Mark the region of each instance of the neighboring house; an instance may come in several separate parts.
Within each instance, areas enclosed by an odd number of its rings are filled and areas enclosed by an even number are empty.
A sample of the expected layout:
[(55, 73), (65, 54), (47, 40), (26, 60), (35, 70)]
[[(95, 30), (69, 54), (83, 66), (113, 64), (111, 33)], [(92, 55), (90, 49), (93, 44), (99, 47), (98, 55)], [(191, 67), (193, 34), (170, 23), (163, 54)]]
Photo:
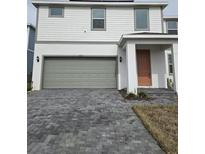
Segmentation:
[(32, 77), (33, 63), (34, 50), (35, 42), (35, 27), (31, 24), (27, 24), (27, 82), (31, 82)]
[[(176, 16), (167, 16), (163, 18), (164, 20), (164, 29), (167, 34), (176, 34), (177, 36), (178, 32), (178, 17)], [(173, 83), (174, 77), (173, 79), (174, 64), (173, 62), (171, 49), (167, 49), (166, 51), (165, 49), (165, 57), (166, 63), (167, 77), (169, 80), (170, 78)]]
[(174, 34), (167, 34), (164, 29), (163, 22), (163, 10), (168, 4), (165, 2), (129, 2), (99, 2), (56, 0), (32, 0), (37, 9), (37, 34), (35, 46), (33, 77), (33, 90), (39, 90), (45, 88), (115, 88), (120, 89), (127, 88), (127, 93), (137, 93), (138, 87), (153, 88), (167, 88), (167, 76), (165, 55), (165, 51), (170, 48), (172, 52), (174, 65), (173, 71), (175, 84), (175, 88), (177, 91), (177, 64), (178, 36)]

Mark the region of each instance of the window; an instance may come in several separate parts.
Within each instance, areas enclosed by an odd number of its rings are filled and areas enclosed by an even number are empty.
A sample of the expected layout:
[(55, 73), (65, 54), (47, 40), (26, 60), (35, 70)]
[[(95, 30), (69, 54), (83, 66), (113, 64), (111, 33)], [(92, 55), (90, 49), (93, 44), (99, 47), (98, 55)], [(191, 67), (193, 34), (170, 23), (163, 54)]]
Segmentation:
[(168, 54), (168, 70), (170, 75), (174, 74), (173, 73), (173, 65), (172, 54)]
[(178, 22), (176, 21), (167, 21), (167, 33), (170, 34), (178, 34), (177, 26)]
[(92, 9), (92, 30), (105, 30), (105, 9)]
[(63, 17), (63, 7), (50, 7), (49, 10), (49, 16), (52, 17)]
[(149, 30), (149, 9), (135, 9), (135, 30)]

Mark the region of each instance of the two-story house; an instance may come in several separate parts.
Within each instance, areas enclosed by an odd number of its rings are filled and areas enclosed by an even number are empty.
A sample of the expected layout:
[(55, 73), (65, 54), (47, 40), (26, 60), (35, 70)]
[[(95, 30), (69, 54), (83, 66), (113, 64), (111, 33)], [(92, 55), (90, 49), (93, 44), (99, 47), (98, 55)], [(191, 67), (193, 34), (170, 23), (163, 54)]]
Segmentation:
[(123, 2), (90, 1), (46, 0), (33, 0), (32, 3), (37, 7), (37, 17), (35, 50), (33, 74), (33, 90), (39, 90), (45, 88), (115, 88), (120, 89), (127, 88), (127, 92), (137, 93), (138, 87), (155, 88), (167, 88), (167, 77), (165, 51), (171, 48), (173, 64), (173, 72), (175, 87), (177, 91), (177, 65), (178, 35), (166, 33), (163, 24), (163, 10), (168, 4), (165, 2), (135, 2), (131, 1)]

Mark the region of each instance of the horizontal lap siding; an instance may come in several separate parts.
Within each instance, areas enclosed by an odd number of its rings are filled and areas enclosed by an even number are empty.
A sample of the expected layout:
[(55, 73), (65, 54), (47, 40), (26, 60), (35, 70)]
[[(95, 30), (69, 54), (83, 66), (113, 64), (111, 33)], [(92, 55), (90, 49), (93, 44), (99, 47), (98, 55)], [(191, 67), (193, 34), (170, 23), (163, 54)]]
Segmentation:
[[(107, 41), (119, 41), (121, 34), (131, 33), (135, 32), (134, 29), (134, 7), (106, 7), (106, 31), (91, 31), (91, 8), (86, 6), (84, 7), (66, 6), (64, 12), (64, 18), (48, 18), (48, 6), (40, 6), (39, 9), (38, 34), (38, 38), (37, 36), (38, 41), (83, 41), (87, 40), (87, 41), (91, 40), (100, 41), (104, 40)], [(156, 32), (161, 32), (161, 14), (160, 7), (150, 7), (150, 30)]]
[(68, 56), (117, 56), (117, 44), (102, 43), (98, 44), (94, 43), (74, 43), (56, 44), (53, 43), (49, 44), (36, 44), (35, 49), (35, 53), (39, 55), (49, 55), (60, 56), (58, 55), (65, 56), (63, 55)]
[(154, 8), (150, 8), (150, 30), (153, 32), (162, 32), (162, 16), (161, 11), (159, 7), (152, 7)]

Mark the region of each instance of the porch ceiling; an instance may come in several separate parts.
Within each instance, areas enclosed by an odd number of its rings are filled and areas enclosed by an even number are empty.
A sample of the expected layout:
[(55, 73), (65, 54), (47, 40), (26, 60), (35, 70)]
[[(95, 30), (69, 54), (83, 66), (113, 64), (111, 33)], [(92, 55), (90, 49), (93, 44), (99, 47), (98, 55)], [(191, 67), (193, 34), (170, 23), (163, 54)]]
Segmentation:
[(172, 44), (178, 41), (178, 35), (172, 35), (165, 33), (154, 33), (144, 32), (142, 33), (135, 33), (127, 34), (123, 34), (120, 39), (118, 45), (121, 47), (123, 47), (127, 42), (128, 41), (134, 42), (136, 44), (160, 44), (158, 45), (163, 44)]

